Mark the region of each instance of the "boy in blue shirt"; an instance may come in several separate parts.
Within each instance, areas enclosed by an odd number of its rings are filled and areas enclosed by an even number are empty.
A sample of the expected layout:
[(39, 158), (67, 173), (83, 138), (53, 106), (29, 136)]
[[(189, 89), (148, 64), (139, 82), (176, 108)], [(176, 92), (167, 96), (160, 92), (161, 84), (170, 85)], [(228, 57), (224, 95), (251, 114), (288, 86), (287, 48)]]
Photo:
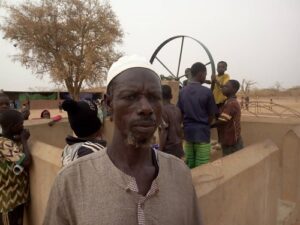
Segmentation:
[(207, 71), (205, 65), (197, 61), (191, 68), (191, 81), (181, 91), (179, 95), (178, 106), (183, 114), (183, 118), (184, 134), (186, 142), (185, 147), (186, 159), (187, 165), (191, 168), (193, 168), (206, 163), (210, 161), (210, 151), (211, 147), (210, 142), (210, 124), (217, 113), (217, 109), (213, 95), (210, 89), (206, 87), (202, 86), (206, 78)]

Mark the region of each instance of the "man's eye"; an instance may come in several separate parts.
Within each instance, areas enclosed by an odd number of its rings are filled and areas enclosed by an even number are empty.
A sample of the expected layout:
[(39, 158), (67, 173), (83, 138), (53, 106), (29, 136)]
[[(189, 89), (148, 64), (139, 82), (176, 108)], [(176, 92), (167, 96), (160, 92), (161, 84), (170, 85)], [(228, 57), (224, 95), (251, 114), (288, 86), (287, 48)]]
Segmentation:
[(129, 96), (125, 96), (124, 99), (132, 101), (130, 100), (134, 100), (138, 97), (135, 95), (127, 95)]
[(157, 101), (161, 100), (161, 97), (159, 96), (150, 96), (147, 98), (151, 101)]

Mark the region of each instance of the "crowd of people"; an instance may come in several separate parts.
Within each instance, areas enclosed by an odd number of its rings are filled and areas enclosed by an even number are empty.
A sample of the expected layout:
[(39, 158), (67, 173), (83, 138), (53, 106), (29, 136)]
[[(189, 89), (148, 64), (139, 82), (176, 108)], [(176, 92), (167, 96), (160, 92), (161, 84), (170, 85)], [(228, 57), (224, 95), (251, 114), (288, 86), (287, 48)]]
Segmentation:
[[(225, 156), (243, 148), (243, 143), (241, 135), (240, 119), (241, 117), (241, 109), (236, 96), (241, 84), (236, 80), (230, 80), (230, 76), (226, 73), (228, 64), (224, 61), (220, 61), (217, 65), (217, 76), (213, 75), (211, 81), (206, 79), (207, 73), (205, 65), (199, 62), (193, 64), (190, 69), (186, 69), (188, 79), (184, 86), (180, 92), (177, 105), (182, 114), (183, 120), (183, 124), (185, 159), (189, 168), (193, 168), (209, 162), (211, 150), (211, 128), (217, 128), (218, 134), (218, 141), (221, 145), (224, 157)], [(211, 89), (207, 88), (202, 84), (211, 84)]]
[[(217, 128), (218, 140), (221, 145), (224, 157), (243, 148), (240, 123), (241, 109), (236, 96), (240, 86), (238, 80), (232, 80), (226, 72), (228, 63), (222, 61), (217, 64), (217, 75), (211, 77), (211, 82), (206, 79), (207, 73), (205, 65), (197, 61), (187, 70), (188, 78), (179, 94), (177, 106), (171, 103), (173, 96), (171, 86), (161, 84), (160, 77), (146, 60), (138, 56), (124, 56), (112, 65), (107, 75), (107, 92), (104, 99), (98, 102), (67, 100), (59, 104), (60, 110), (67, 111), (69, 123), (75, 135), (66, 137), (66, 144), (62, 154), (62, 169), (56, 178), (50, 195), (43, 225), (82, 224), (161, 224), (200, 225), (202, 221), (189, 168), (194, 168), (210, 161), (211, 145), (211, 128)], [(10, 109), (9, 98), (1, 92), (0, 102), (0, 225), (17, 225), (22, 224), (24, 206), (28, 199), (28, 170), (31, 159), (27, 142), (30, 136), (29, 131), (24, 128), (25, 113)], [(103, 140), (102, 127), (106, 115), (113, 121), (113, 136), (110, 144)], [(44, 110), (41, 114), (41, 118), (50, 119), (50, 111)], [(158, 142), (153, 137), (158, 129)], [(205, 83), (210, 84), (212, 88), (204, 87)]]

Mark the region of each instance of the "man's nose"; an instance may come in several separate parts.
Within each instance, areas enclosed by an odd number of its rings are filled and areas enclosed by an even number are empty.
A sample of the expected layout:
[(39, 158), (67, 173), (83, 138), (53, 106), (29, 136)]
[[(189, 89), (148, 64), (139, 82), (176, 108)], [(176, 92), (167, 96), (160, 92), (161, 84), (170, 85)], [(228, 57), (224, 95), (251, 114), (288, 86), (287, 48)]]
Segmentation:
[(148, 99), (144, 96), (142, 96), (139, 101), (140, 105), (139, 103), (138, 114), (143, 115), (152, 115), (153, 113), (153, 109)]

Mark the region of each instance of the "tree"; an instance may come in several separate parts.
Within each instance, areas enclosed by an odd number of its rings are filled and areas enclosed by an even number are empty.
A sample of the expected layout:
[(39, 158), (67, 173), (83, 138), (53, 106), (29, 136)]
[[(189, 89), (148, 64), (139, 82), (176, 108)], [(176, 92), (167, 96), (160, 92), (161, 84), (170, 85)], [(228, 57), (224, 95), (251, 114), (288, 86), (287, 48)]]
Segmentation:
[(254, 81), (243, 79), (242, 81), (241, 90), (244, 96), (249, 96), (251, 88), (251, 86), (252, 86), (257, 83)]
[(275, 90), (278, 92), (280, 92), (282, 90), (282, 86), (280, 82), (276, 81), (274, 85)]
[(41, 78), (48, 73), (54, 82), (64, 84), (73, 98), (78, 100), (80, 90), (83, 84), (92, 85), (101, 85), (104, 81), (107, 70), (110, 66), (121, 54), (115, 50), (116, 45), (122, 42), (123, 33), (118, 20), (108, 3), (100, 3), (99, 0), (46, 0), (32, 1), (28, 0), (19, 5), (13, 5), (7, 6), (9, 14), (1, 28), (4, 33), (4, 37), (13, 43), (20, 51), (19, 55), (14, 56), (14, 60), (21, 62), (21, 64), (32, 70), (39, 77)]

